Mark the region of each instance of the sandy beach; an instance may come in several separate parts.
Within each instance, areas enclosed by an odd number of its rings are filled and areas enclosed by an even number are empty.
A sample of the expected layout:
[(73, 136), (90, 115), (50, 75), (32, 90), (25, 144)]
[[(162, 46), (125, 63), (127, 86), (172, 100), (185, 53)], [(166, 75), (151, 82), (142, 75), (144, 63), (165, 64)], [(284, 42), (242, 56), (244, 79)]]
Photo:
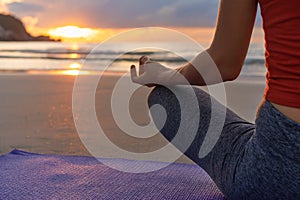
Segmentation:
[[(82, 143), (78, 135), (74, 124), (72, 112), (72, 93), (74, 81), (77, 76), (63, 75), (56, 75), (2, 74), (0, 77), (0, 110), (0, 154), (6, 153), (15, 148), (36, 153), (64, 154), (69, 155), (90, 155)], [(167, 143), (159, 134), (146, 140), (129, 137), (120, 130), (114, 122), (112, 116), (110, 106), (110, 97), (114, 83), (119, 78), (119, 74), (105, 74), (96, 93), (96, 99), (101, 98), (105, 100), (95, 104), (98, 118), (109, 139), (120, 147), (129, 151), (138, 152), (144, 152), (153, 151), (160, 148)], [(263, 96), (264, 84), (264, 80), (243, 80), (226, 84), (227, 104), (231, 108), (244, 118), (253, 122), (255, 118), (256, 110)], [(139, 124), (147, 123), (148, 120), (145, 103), (147, 94), (150, 90), (144, 86), (135, 93), (143, 99), (134, 103), (138, 112), (133, 114), (133, 119)], [(178, 160), (182, 162), (190, 162), (183, 156)], [(110, 150), (103, 148), (103, 152)]]

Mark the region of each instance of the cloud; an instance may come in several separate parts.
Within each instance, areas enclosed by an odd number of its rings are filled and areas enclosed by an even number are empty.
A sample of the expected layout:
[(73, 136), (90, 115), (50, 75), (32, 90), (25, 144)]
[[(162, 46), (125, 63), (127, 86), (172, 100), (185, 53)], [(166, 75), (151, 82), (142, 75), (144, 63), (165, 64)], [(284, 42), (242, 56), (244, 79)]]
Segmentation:
[(21, 13), (22, 16), (26, 15), (30, 14), (28, 15), (38, 12), (42, 11), (45, 9), (40, 5), (31, 3), (21, 2), (12, 2), (7, 5), (9, 10), (10, 11), (17, 14), (20, 13)]
[(27, 16), (36, 17), (38, 18), (37, 26), (42, 27), (54, 27), (70, 25), (77, 25), (82, 27), (101, 28), (130, 28), (150, 26), (179, 27), (202, 27), (204, 26), (211, 27), (215, 25), (218, 9), (219, 0), (150, 0), (84, 0), (25, 0), (21, 2), (10, 3), (8, 6), (10, 11), (14, 14), (21, 17)]
[(8, 13), (9, 11), (8, 7), (6, 6), (10, 3), (15, 2), (20, 2), (23, 0), (0, 0), (0, 13)]
[(213, 0), (208, 1), (206, 0), (200, 0), (196, 1), (191, 0), (189, 1), (178, 1), (172, 5), (169, 5), (160, 9), (156, 14), (151, 17), (149, 14), (148, 20), (156, 20), (161, 19), (162, 25), (178, 26), (191, 27), (214, 26), (217, 17), (218, 9), (218, 5), (219, 1)]

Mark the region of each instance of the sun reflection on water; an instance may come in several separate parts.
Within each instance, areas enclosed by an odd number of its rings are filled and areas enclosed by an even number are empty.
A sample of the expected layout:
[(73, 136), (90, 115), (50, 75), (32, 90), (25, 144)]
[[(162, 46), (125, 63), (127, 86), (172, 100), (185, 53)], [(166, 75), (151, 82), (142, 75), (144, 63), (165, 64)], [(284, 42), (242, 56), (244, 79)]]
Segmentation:
[(75, 53), (71, 53), (73, 54), (70, 54), (70, 58), (75, 59), (79, 58), (79, 54)]
[(77, 76), (75, 75), (84, 74), (90, 74), (86, 71), (80, 71), (80, 69), (82, 65), (79, 63), (76, 62), (69, 64), (68, 68), (70, 69), (68, 70), (63, 70), (62, 69), (61, 74), (70, 75)]
[(81, 64), (77, 63), (71, 63), (68, 68), (73, 69), (80, 69), (81, 68)]

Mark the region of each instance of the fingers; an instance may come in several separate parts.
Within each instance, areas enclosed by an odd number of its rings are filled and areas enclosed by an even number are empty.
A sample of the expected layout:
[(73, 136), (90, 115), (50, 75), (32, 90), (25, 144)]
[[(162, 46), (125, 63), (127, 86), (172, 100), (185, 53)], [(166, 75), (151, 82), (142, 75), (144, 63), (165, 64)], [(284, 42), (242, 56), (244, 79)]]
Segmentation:
[(139, 65), (143, 65), (150, 61), (150, 58), (147, 56), (142, 56), (139, 60)]
[(131, 81), (138, 84), (144, 85), (143, 82), (143, 76), (138, 76), (137, 73), (135, 65), (131, 65), (131, 71), (130, 69), (131, 77)]
[(149, 57), (147, 56), (142, 56), (139, 60), (139, 75), (137, 75), (137, 70), (135, 65), (131, 65), (130, 74), (131, 72), (131, 78), (132, 82), (137, 83), (143, 85), (145, 85), (152, 88), (153, 84), (147, 84), (147, 81), (145, 81), (145, 73), (144, 75), (145, 70), (144, 65), (151, 62)]
[(136, 68), (135, 65), (131, 65), (131, 72), (130, 70), (131, 74), (131, 78), (132, 82), (139, 84), (149, 86), (147, 87), (152, 87), (155, 85), (151, 84), (146, 84), (144, 80), (144, 77), (142, 76), (137, 76)]
[(150, 58), (147, 56), (142, 56), (139, 60), (139, 75), (141, 75), (145, 72), (145, 68), (144, 65), (148, 63), (149, 61), (150, 63)]
[(131, 65), (131, 71), (130, 69), (131, 76), (131, 78), (132, 82), (138, 83), (137, 82), (137, 80), (138, 78), (135, 65)]

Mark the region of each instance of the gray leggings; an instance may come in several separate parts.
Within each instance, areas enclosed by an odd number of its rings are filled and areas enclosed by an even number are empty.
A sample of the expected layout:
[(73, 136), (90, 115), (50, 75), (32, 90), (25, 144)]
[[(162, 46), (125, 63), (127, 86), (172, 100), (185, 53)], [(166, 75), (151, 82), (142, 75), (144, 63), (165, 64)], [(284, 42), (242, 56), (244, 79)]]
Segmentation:
[[(225, 123), (220, 137), (211, 152), (203, 158), (199, 158), (198, 154), (206, 133), (211, 118), (211, 98), (207, 93), (198, 88), (193, 88), (197, 97), (200, 111), (200, 120), (197, 134), (187, 150), (184, 150), (184, 154), (205, 170), (228, 199), (300, 199), (300, 125), (284, 116), (267, 101), (260, 107), (255, 124), (249, 123), (227, 108)], [(155, 104), (159, 104), (165, 108), (167, 113), (166, 123), (160, 131), (168, 141), (172, 141), (177, 131), (181, 120), (179, 103), (175, 95), (168, 89), (159, 85), (150, 94), (148, 101), (150, 107)], [(159, 113), (151, 112), (155, 123), (159, 123)], [(180, 144), (173, 144), (181, 150)], [(191, 109), (191, 116), (193, 116), (193, 109)], [(221, 108), (222, 104), (216, 103)], [(212, 116), (217, 119), (219, 116)]]

